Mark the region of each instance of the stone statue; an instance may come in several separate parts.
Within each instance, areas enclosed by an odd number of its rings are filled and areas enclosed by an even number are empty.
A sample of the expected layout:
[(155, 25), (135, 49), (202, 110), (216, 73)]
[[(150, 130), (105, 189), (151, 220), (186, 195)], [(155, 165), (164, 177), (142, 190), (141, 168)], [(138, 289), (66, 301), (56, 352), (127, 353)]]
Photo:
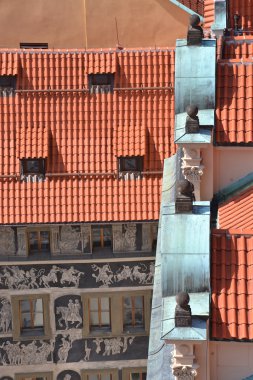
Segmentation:
[(200, 23), (200, 17), (196, 14), (194, 14), (190, 16), (188, 31), (187, 38), (187, 45), (201, 45), (202, 41), (202, 38), (204, 38), (203, 30), (201, 26), (199, 25)]
[(192, 202), (195, 201), (194, 191), (194, 187), (193, 184), (186, 179), (182, 179), (184, 180), (179, 180), (177, 184), (177, 193), (175, 205), (175, 212), (178, 213), (187, 213), (192, 212)]
[(199, 132), (199, 119), (197, 115), (198, 113), (198, 107), (195, 105), (188, 105), (186, 108), (187, 115), (185, 129), (186, 129), (186, 133), (195, 133)]
[(181, 291), (183, 292), (178, 293), (176, 297), (176, 302), (177, 304), (175, 310), (175, 326), (178, 327), (188, 327), (192, 325), (191, 310), (189, 303), (190, 299), (189, 294), (186, 292)]

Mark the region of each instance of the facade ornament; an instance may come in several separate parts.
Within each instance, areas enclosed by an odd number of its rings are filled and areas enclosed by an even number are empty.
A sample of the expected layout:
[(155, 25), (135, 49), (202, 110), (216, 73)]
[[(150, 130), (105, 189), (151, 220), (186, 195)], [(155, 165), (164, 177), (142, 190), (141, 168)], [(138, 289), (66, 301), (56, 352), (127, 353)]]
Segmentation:
[(16, 253), (15, 240), (15, 236), (13, 228), (9, 227), (0, 227), (0, 256), (3, 255), (13, 255)]
[(173, 374), (176, 378), (178, 380), (194, 380), (194, 379), (197, 375), (197, 370), (191, 367), (185, 366), (181, 366), (183, 367), (178, 367), (173, 369)]
[(125, 337), (107, 338), (103, 339), (97, 338), (93, 341), (96, 345), (96, 352), (97, 354), (101, 352), (103, 356), (109, 356), (116, 355), (121, 353), (125, 353), (130, 345), (132, 344), (135, 338), (134, 336), (129, 336), (131, 337)]
[(189, 327), (193, 324), (192, 323), (191, 309), (189, 305), (190, 297), (188, 293), (181, 291), (183, 292), (178, 293), (176, 297), (176, 300), (177, 304), (175, 310), (175, 326), (178, 327)]
[(89, 361), (90, 358), (91, 348), (88, 347), (87, 340), (85, 342), (85, 352), (84, 361)]
[(59, 226), (54, 226), (50, 227), (50, 247), (52, 255), (58, 255), (60, 254), (59, 241)]
[(184, 146), (183, 149), (182, 165), (181, 167), (182, 169), (182, 173), (185, 178), (186, 179), (193, 184), (194, 188), (194, 192), (196, 200), (199, 201), (200, 199), (200, 183), (204, 170), (204, 165), (202, 165), (202, 158), (200, 152), (200, 148), (193, 148), (192, 145), (188, 145), (190, 146)]
[(202, 41), (202, 38), (204, 38), (204, 35), (202, 27), (200, 25), (200, 17), (196, 14), (190, 15), (189, 24), (187, 36), (187, 44), (188, 46), (195, 45), (201, 45)]
[(137, 228), (135, 223), (130, 223), (128, 224), (124, 224), (123, 227), (123, 233), (124, 245), (128, 251), (135, 251), (136, 249), (136, 238)]
[(78, 299), (74, 299), (74, 303), (72, 299), (69, 299), (67, 308), (66, 306), (60, 306), (56, 307), (56, 315), (60, 315), (60, 317), (58, 321), (60, 327), (64, 327), (65, 329), (69, 329), (69, 323), (72, 324), (78, 322), (75, 327), (77, 328), (81, 326), (82, 324), (82, 318), (80, 314), (81, 306), (81, 305)]
[(70, 225), (65, 225), (60, 228), (60, 235), (59, 244), (60, 250), (62, 254), (80, 254), (82, 251), (81, 236), (80, 227), (74, 227)]
[(199, 123), (199, 119), (197, 115), (198, 113), (198, 107), (195, 105), (188, 105), (186, 108), (187, 117), (186, 120), (185, 129), (186, 133), (195, 133), (199, 132), (199, 127), (200, 127)]
[(18, 246), (17, 255), (20, 256), (27, 256), (28, 252), (28, 245), (26, 233), (26, 227), (20, 227), (18, 228), (17, 229), (17, 240)]
[(99, 287), (108, 287), (113, 283), (113, 279), (114, 275), (111, 269), (109, 264), (106, 264), (101, 267), (95, 264), (92, 264), (91, 266), (93, 271), (97, 273), (93, 273), (92, 276), (93, 277), (96, 279), (96, 283), (98, 282), (102, 282), (102, 285)]
[(9, 301), (5, 298), (1, 298), (0, 301), (0, 332), (5, 333), (7, 333), (11, 331), (12, 313), (11, 309), (11, 305)]

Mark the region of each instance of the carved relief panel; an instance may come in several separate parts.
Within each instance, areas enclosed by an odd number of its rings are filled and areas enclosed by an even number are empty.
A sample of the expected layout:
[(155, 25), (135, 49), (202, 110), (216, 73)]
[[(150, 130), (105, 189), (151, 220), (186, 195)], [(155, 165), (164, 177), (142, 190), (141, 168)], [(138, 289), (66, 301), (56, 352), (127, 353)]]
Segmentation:
[(2, 227), (1, 225), (0, 230), (0, 255), (14, 255), (16, 251), (15, 240), (15, 236), (14, 229), (10, 227)]
[(133, 252), (137, 251), (150, 252), (152, 251), (152, 244), (153, 240), (152, 225), (147, 223), (145, 224), (128, 223), (124, 224), (119, 224), (113, 225), (113, 252)]
[(59, 228), (59, 242), (58, 240), (59, 250), (60, 254), (71, 254), (75, 255), (83, 253), (91, 253), (90, 234), (90, 226), (83, 225), (83, 226), (68, 225), (64, 225)]
[(82, 308), (81, 297), (77, 295), (69, 295), (60, 297), (55, 300), (55, 314), (56, 330), (66, 330), (74, 328), (81, 328), (83, 325), (83, 319)]

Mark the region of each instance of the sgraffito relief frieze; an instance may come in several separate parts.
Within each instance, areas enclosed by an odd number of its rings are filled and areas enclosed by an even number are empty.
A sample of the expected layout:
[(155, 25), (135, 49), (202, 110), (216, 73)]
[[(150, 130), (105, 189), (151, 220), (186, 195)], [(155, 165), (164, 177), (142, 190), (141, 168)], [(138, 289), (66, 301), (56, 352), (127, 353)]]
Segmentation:
[(5, 227), (1, 226), (0, 229), (0, 255), (11, 255), (15, 254), (16, 250), (15, 240), (15, 236), (14, 229), (10, 227)]
[(55, 316), (56, 330), (66, 330), (74, 328), (82, 328), (83, 324), (82, 304), (80, 296), (71, 296), (67, 295), (69, 296), (64, 296), (60, 297), (55, 300)]
[(0, 289), (6, 289), (19, 290), (45, 288), (63, 288), (70, 287), (75, 288), (112, 287), (129, 286), (148, 285), (152, 285), (153, 281), (155, 267), (153, 261), (147, 261), (143, 262), (128, 262), (124, 263), (96, 264), (55, 265), (37, 265), (1, 266), (0, 271)]
[(27, 342), (18, 342), (11, 339), (7, 340), (0, 339), (0, 365), (5, 366), (12, 366), (29, 365), (53, 363), (61, 364), (62, 363), (100, 361), (141, 359), (145, 358), (147, 354), (148, 340), (148, 336), (132, 336), (80, 339), (79, 334), (58, 334), (55, 339), (45, 341), (39, 340), (35, 340)]

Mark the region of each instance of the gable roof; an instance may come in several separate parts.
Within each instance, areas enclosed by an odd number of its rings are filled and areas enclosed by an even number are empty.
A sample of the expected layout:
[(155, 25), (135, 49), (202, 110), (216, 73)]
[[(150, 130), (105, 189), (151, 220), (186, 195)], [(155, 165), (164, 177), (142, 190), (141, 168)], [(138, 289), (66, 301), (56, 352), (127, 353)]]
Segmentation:
[[(174, 137), (174, 96), (173, 92), (174, 76), (174, 49), (166, 49), (146, 50), (141, 49), (118, 51), (113, 50), (97, 51), (33, 51), (11, 50), (7, 51), (9, 57), (18, 56), (20, 67), (17, 79), (17, 90), (14, 96), (0, 98), (0, 224), (37, 223), (93, 222), (125, 221), (132, 220), (158, 220), (162, 176), (163, 160), (175, 152)], [(89, 62), (98, 62), (98, 54), (101, 54), (100, 64), (93, 65), (94, 71), (115, 70), (115, 91), (107, 94), (90, 94), (88, 87), (88, 77), (87, 73), (91, 71)], [(20, 182), (20, 158), (37, 157), (47, 157), (47, 170), (45, 182), (29, 183)], [(118, 155), (144, 154), (144, 172), (141, 179), (118, 180)], [(0, 61), (5, 52), (0, 50)]]
[(243, 233), (238, 230), (214, 230), (212, 233), (212, 246), (211, 261), (212, 265), (211, 286), (212, 297), (211, 304), (211, 338), (216, 339), (220, 339), (253, 340), (253, 301), (252, 297), (253, 287), (253, 230), (247, 230)]

